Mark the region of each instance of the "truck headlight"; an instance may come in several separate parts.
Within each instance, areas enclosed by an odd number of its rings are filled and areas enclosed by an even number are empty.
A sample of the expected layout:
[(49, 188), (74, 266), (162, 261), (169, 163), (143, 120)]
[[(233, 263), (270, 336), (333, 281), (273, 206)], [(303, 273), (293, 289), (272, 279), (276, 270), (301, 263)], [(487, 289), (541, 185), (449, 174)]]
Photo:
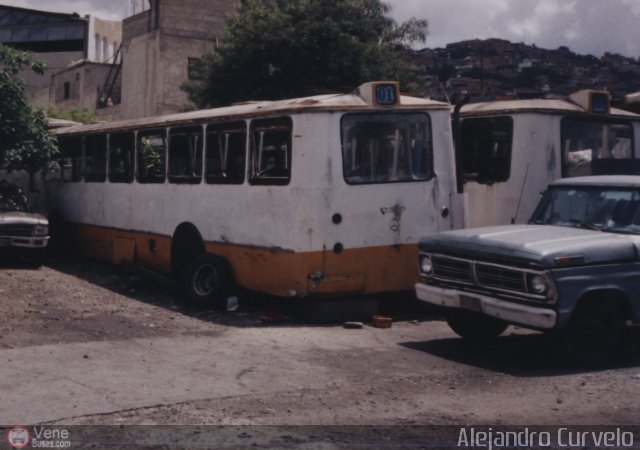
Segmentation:
[(540, 273), (533, 273), (528, 275), (527, 278), (528, 289), (531, 294), (543, 296), (547, 302), (555, 303), (557, 300), (558, 294), (555, 282), (550, 272), (544, 272)]
[(420, 269), (422, 273), (429, 275), (431, 275), (433, 271), (433, 265), (432, 261), (431, 256), (427, 255), (421, 255), (420, 258)]
[(548, 287), (546, 278), (541, 275), (535, 275), (530, 278), (529, 283), (529, 287), (532, 293), (542, 295), (546, 292)]
[(33, 230), (33, 235), (37, 237), (42, 237), (47, 236), (48, 232), (48, 226), (44, 225), (36, 225)]

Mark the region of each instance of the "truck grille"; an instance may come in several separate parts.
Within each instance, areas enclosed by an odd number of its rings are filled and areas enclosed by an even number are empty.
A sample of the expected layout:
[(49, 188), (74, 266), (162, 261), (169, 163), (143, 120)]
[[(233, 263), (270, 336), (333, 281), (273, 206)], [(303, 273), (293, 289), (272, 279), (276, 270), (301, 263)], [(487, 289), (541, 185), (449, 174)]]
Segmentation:
[(31, 237), (33, 234), (33, 226), (17, 225), (0, 225), (0, 237)]
[(464, 282), (471, 283), (473, 279), (472, 274), (472, 266), (471, 261), (450, 258), (437, 256), (432, 256), (434, 276), (441, 278), (449, 279)]
[(445, 284), (460, 285), (479, 288), (485, 290), (516, 294), (525, 297), (540, 299), (545, 297), (530, 292), (528, 288), (528, 276), (538, 273), (534, 271), (509, 267), (495, 264), (441, 255), (432, 255), (431, 256), (433, 268), (431, 278)]
[(525, 273), (520, 271), (496, 266), (479, 263), (475, 263), (475, 267), (478, 284), (485, 287), (512, 290), (522, 292), (526, 292), (526, 280)]

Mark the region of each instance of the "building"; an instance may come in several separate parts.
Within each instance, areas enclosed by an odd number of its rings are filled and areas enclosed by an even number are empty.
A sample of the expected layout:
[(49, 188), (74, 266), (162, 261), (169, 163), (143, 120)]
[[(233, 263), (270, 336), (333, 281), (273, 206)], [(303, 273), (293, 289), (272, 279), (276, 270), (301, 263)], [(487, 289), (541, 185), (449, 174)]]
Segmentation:
[[(67, 71), (69, 66), (84, 62), (108, 63), (113, 61), (121, 42), (121, 22), (107, 21), (89, 16), (82, 17), (78, 14), (64, 14), (0, 5), (0, 43), (22, 50), (34, 52), (37, 58), (48, 66), (45, 75), (38, 75), (29, 70), (25, 70), (20, 74), (26, 82), (31, 101), (36, 106), (61, 103), (67, 106), (84, 107), (80, 102), (80, 79), (75, 72), (71, 79), (66, 78), (62, 81), (55, 81), (57, 74)], [(108, 73), (108, 67), (104, 71)]]
[(185, 109), (189, 102), (186, 94), (181, 88), (187, 81), (197, 76), (199, 65), (204, 54), (214, 52), (222, 35), (227, 20), (238, 12), (243, 0), (152, 0), (131, 2), (134, 14), (121, 22), (106, 21), (90, 16), (81, 17), (77, 14), (62, 14), (4, 6), (0, 6), (0, 42), (36, 52), (38, 58), (46, 62), (49, 68), (45, 77), (26, 72), (22, 74), (28, 83), (32, 104), (39, 106), (53, 105), (57, 107), (87, 109), (106, 119), (123, 119), (152, 116), (177, 112)]
[(181, 87), (191, 77), (197, 76), (197, 67), (203, 55), (214, 51), (222, 35), (226, 21), (236, 13), (241, 4), (241, 0), (151, 0), (150, 9), (125, 19), (123, 23), (122, 64), (122, 93), (121, 118), (132, 118), (152, 116), (177, 112), (183, 110), (189, 102)]

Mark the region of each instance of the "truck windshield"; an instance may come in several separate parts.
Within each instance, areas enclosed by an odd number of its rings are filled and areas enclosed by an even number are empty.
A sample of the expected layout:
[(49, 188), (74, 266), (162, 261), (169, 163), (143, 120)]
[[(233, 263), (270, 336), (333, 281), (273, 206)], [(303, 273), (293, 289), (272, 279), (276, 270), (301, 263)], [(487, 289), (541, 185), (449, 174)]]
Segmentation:
[(640, 192), (634, 189), (599, 187), (563, 187), (550, 188), (546, 193), (529, 223), (535, 224), (556, 225), (592, 229), (611, 232), (640, 234)]
[(343, 170), (345, 179), (348, 184), (362, 184), (422, 181), (431, 179), (433, 175), (432, 162), (433, 158), (430, 120), (428, 115), (423, 113), (372, 113), (368, 114), (348, 114), (343, 117), (341, 127)]

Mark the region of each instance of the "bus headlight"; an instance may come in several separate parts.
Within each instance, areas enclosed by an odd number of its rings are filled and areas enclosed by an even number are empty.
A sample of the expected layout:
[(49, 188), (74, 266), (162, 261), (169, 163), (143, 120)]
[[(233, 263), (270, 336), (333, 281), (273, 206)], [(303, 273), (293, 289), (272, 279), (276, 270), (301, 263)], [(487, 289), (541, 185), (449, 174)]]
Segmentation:
[(48, 226), (44, 225), (36, 225), (33, 230), (33, 235), (37, 237), (42, 237), (47, 236), (48, 232)]
[(430, 255), (421, 255), (420, 258), (420, 268), (421, 272), (427, 275), (431, 275), (433, 271), (433, 265), (432, 260)]

